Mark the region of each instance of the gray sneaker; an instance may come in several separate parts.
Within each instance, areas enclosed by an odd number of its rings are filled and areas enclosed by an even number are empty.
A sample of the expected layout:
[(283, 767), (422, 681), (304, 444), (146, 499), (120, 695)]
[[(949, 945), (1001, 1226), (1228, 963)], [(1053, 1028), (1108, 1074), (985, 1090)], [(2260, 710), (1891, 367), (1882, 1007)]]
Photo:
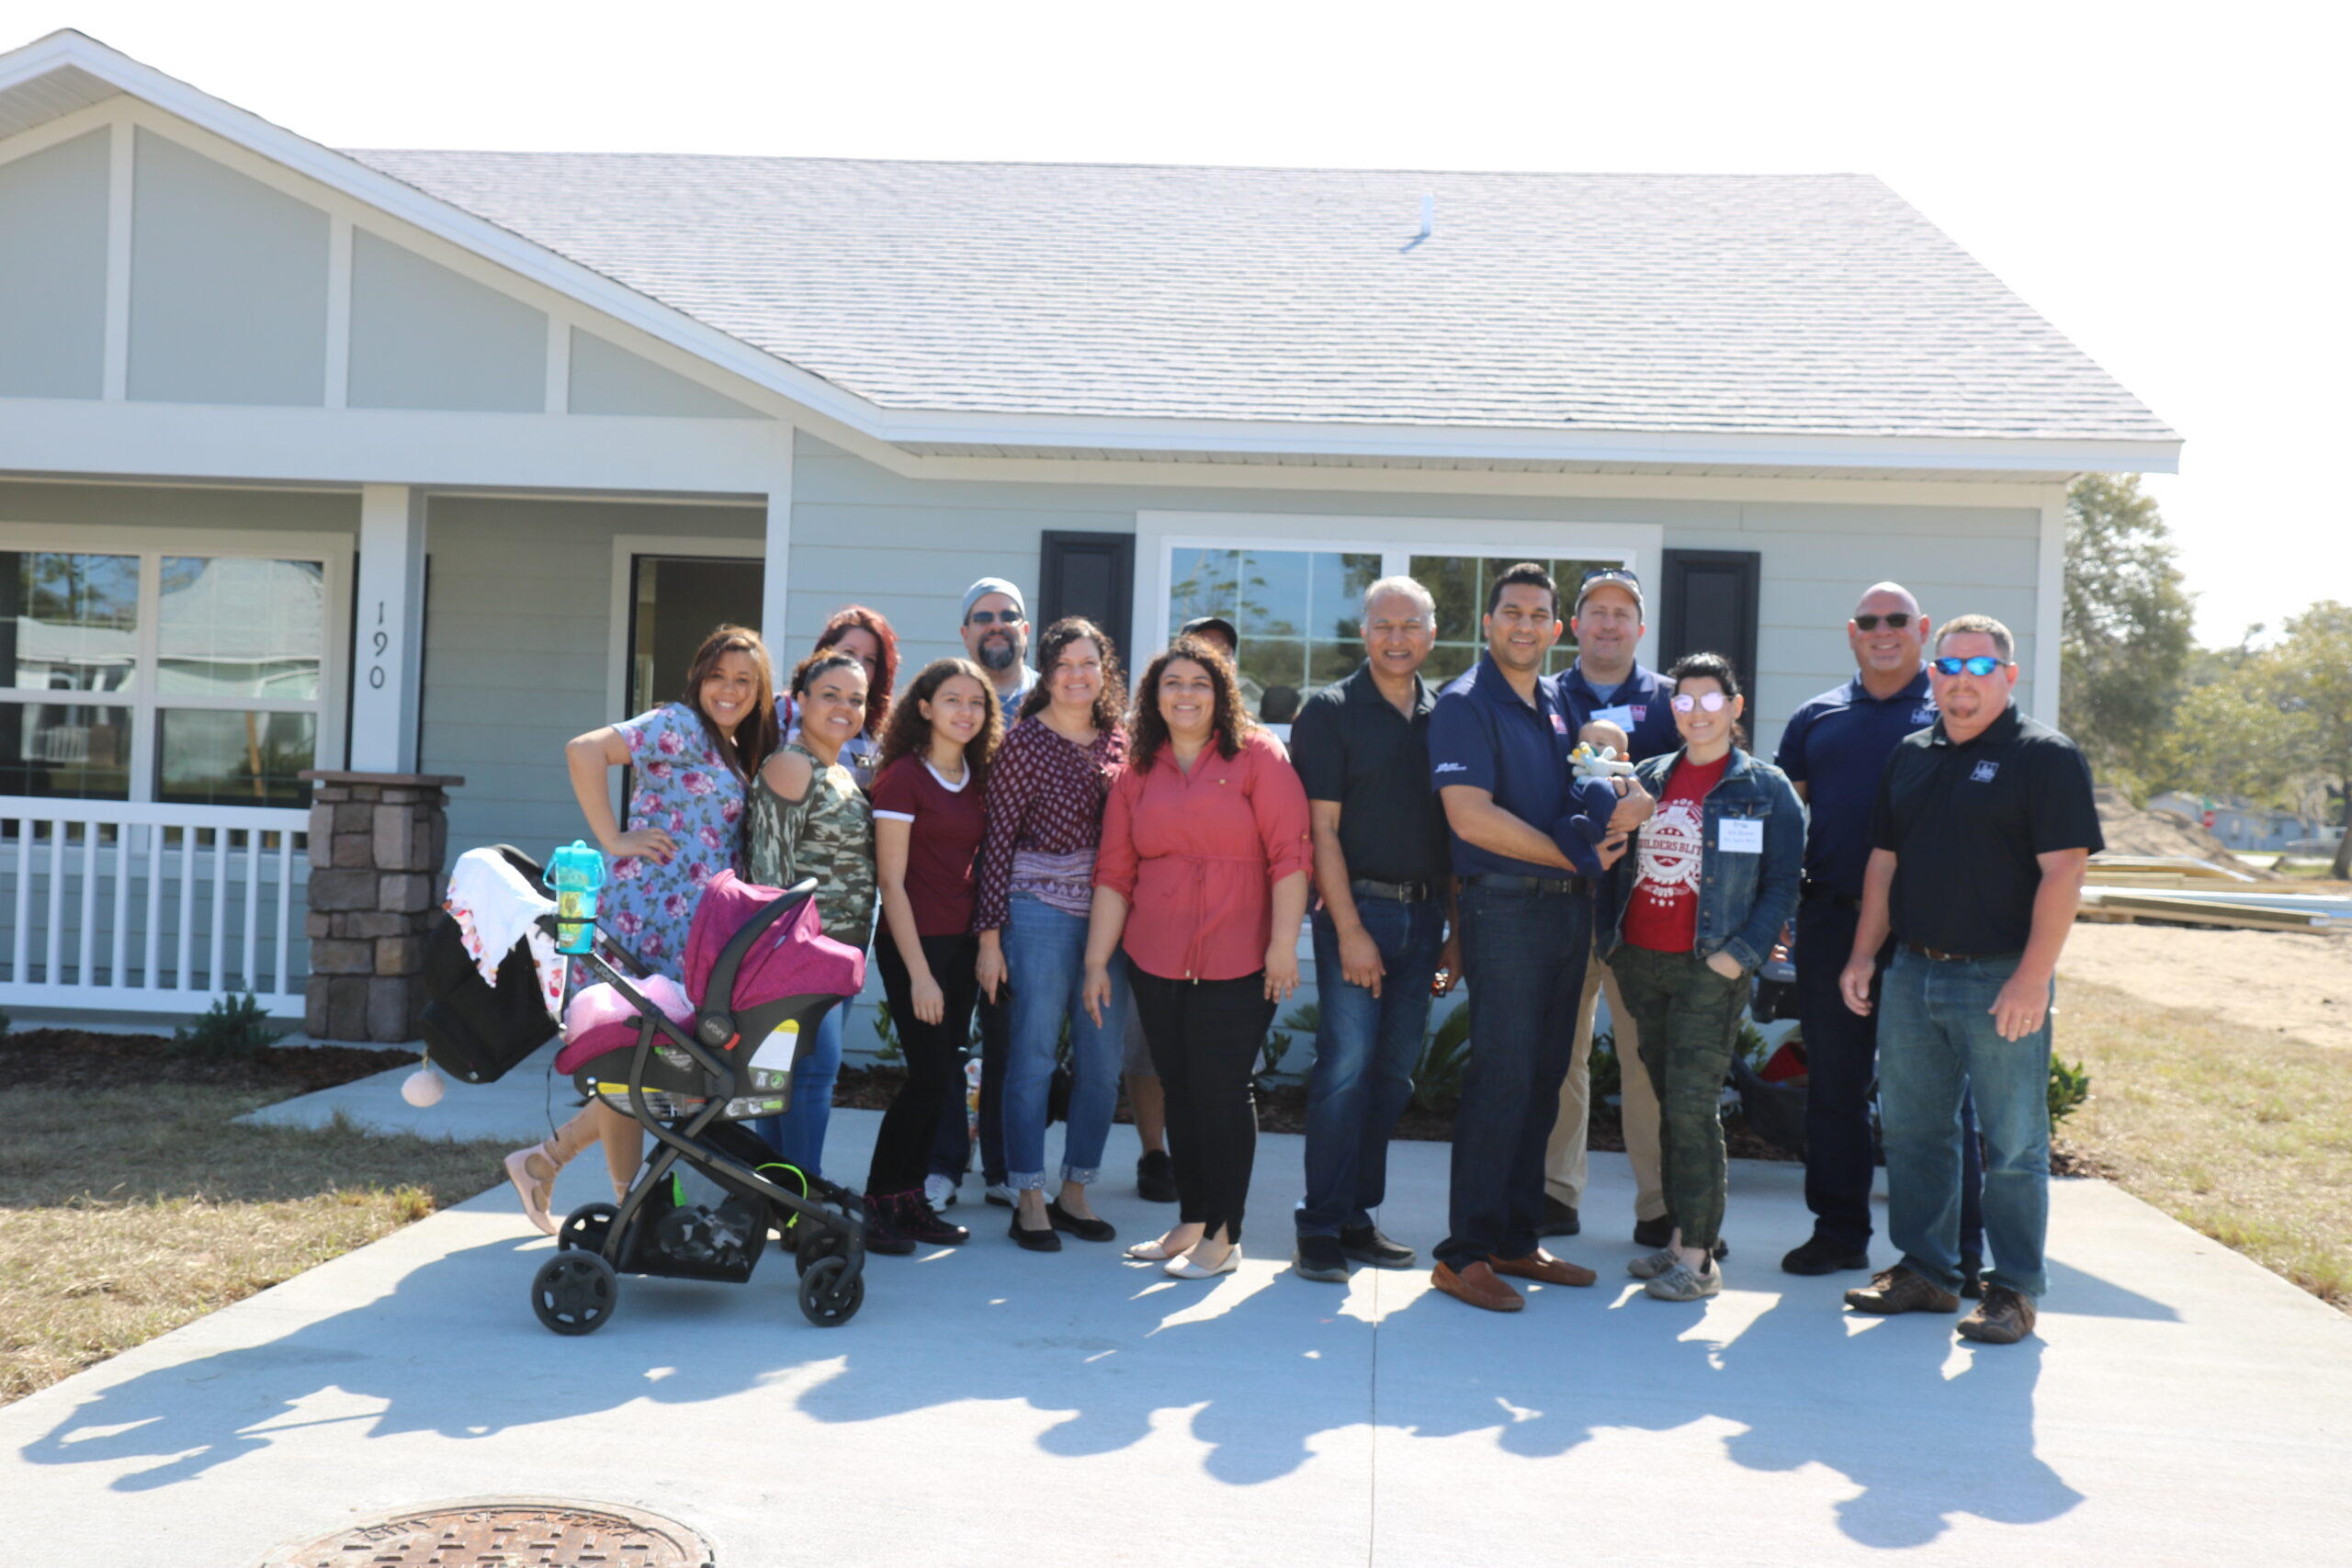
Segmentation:
[(1718, 1294), (1720, 1289), (1721, 1272), (1719, 1269), (1710, 1269), (1702, 1276), (1677, 1259), (1669, 1269), (1648, 1280), (1644, 1288), (1648, 1296), (1668, 1302), (1692, 1302)]
[(1661, 1249), (1629, 1261), (1627, 1270), (1632, 1277), (1646, 1280), (1659, 1277), (1680, 1266), (1677, 1252), (1670, 1247)]

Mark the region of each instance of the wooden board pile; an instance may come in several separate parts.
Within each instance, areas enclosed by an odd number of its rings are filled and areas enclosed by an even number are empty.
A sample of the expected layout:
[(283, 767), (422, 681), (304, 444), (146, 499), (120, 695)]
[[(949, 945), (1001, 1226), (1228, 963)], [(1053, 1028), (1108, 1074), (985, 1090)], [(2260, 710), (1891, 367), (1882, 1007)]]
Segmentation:
[(2150, 920), (2266, 931), (2352, 930), (2352, 898), (2268, 892), (2247, 872), (2193, 858), (2101, 853), (2091, 857), (2080, 919), (2128, 922)]

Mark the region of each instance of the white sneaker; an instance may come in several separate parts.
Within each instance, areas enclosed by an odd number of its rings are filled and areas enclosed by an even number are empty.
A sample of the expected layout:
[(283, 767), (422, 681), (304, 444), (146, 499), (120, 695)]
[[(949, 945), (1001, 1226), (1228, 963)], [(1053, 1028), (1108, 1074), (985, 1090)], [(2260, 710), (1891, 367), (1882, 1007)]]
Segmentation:
[(924, 1191), (926, 1199), (933, 1210), (943, 1210), (954, 1201), (957, 1192), (957, 1185), (947, 1177), (938, 1174), (931, 1174), (925, 1178)]
[(1679, 1254), (1672, 1247), (1667, 1247), (1629, 1261), (1627, 1268), (1628, 1273), (1637, 1279), (1647, 1280), (1663, 1276), (1680, 1265)]
[(984, 1197), (989, 1203), (1010, 1208), (1017, 1206), (1017, 1192), (1007, 1183), (996, 1183), (986, 1186)]

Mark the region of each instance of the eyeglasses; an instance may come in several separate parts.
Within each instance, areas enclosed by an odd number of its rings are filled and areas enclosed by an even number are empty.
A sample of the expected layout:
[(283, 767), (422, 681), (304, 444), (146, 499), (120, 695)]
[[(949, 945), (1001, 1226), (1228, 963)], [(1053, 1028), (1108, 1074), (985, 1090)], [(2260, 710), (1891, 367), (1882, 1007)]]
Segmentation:
[(1672, 710), (1678, 714), (1689, 714), (1696, 708), (1711, 714), (1721, 712), (1727, 705), (1729, 700), (1722, 692), (1711, 691), (1695, 696), (1689, 694), (1676, 694), (1671, 699)]
[(1936, 671), (1948, 677), (1957, 676), (1964, 672), (1979, 678), (1989, 676), (2010, 662), (1992, 655), (1979, 655), (1964, 658), (1946, 656), (1935, 658), (1929, 661)]
[(1023, 619), (1023, 612), (1015, 610), (996, 611), (978, 610), (967, 615), (967, 624), (979, 626), (1001, 624), (1008, 626), (1018, 624)]
[(1863, 633), (1874, 630), (1883, 623), (1891, 629), (1903, 630), (1909, 625), (1914, 617), (1908, 612), (1894, 612), (1883, 615), (1871, 614), (1858, 614), (1852, 617), (1855, 626)]

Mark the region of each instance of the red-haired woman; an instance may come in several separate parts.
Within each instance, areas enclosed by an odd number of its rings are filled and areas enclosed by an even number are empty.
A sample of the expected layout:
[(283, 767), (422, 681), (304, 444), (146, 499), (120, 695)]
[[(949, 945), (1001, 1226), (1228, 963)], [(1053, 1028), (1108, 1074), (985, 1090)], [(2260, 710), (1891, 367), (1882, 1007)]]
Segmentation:
[[(1311, 847), (1309, 809), (1302, 784), (1282, 750), (1251, 720), (1240, 700), (1232, 666), (1199, 638), (1183, 636), (1150, 663), (1138, 685), (1127, 761), (1110, 791), (1095, 871), (1083, 998), (1097, 1021), (1114, 1000), (1110, 967), (1123, 947), (1141, 1021), (1164, 1089), (1169, 1136), (1181, 1204), (1178, 1225), (1127, 1253), (1182, 1280), (1229, 1273), (1238, 1263), (1243, 1209), (1254, 1161), (1256, 1129), (1251, 1071), (1277, 1006), (1297, 987), (1297, 943), (1307, 900)], [(1150, 918), (1129, 923), (1130, 908), (1148, 907)]]
[[(681, 700), (571, 739), (565, 758), (580, 808), (597, 844), (616, 863), (600, 900), (600, 916), (655, 973), (682, 980), (687, 931), (702, 886), (718, 872), (738, 866), (749, 784), (777, 742), (769, 654), (756, 632), (723, 625), (704, 640), (689, 669)], [(590, 1144), (601, 1141), (616, 1195), (625, 1192), (641, 1160), (641, 1143), (633, 1119), (594, 1100), (545, 1144), (509, 1155), (505, 1167), (531, 1222), (552, 1235), (559, 1226), (548, 1205), (557, 1171)], [(616, 766), (633, 769), (626, 828), (616, 818), (608, 797), (608, 773)]]
[[(871, 789), (878, 764), (878, 755), (892, 706), (900, 650), (888, 619), (869, 607), (852, 604), (832, 614), (812, 646), (812, 653), (838, 648), (854, 657), (866, 673), (867, 708), (862, 728), (842, 749), (841, 759), (864, 790)], [(790, 694), (778, 698), (779, 720), (785, 740), (797, 739), (801, 727)]]

